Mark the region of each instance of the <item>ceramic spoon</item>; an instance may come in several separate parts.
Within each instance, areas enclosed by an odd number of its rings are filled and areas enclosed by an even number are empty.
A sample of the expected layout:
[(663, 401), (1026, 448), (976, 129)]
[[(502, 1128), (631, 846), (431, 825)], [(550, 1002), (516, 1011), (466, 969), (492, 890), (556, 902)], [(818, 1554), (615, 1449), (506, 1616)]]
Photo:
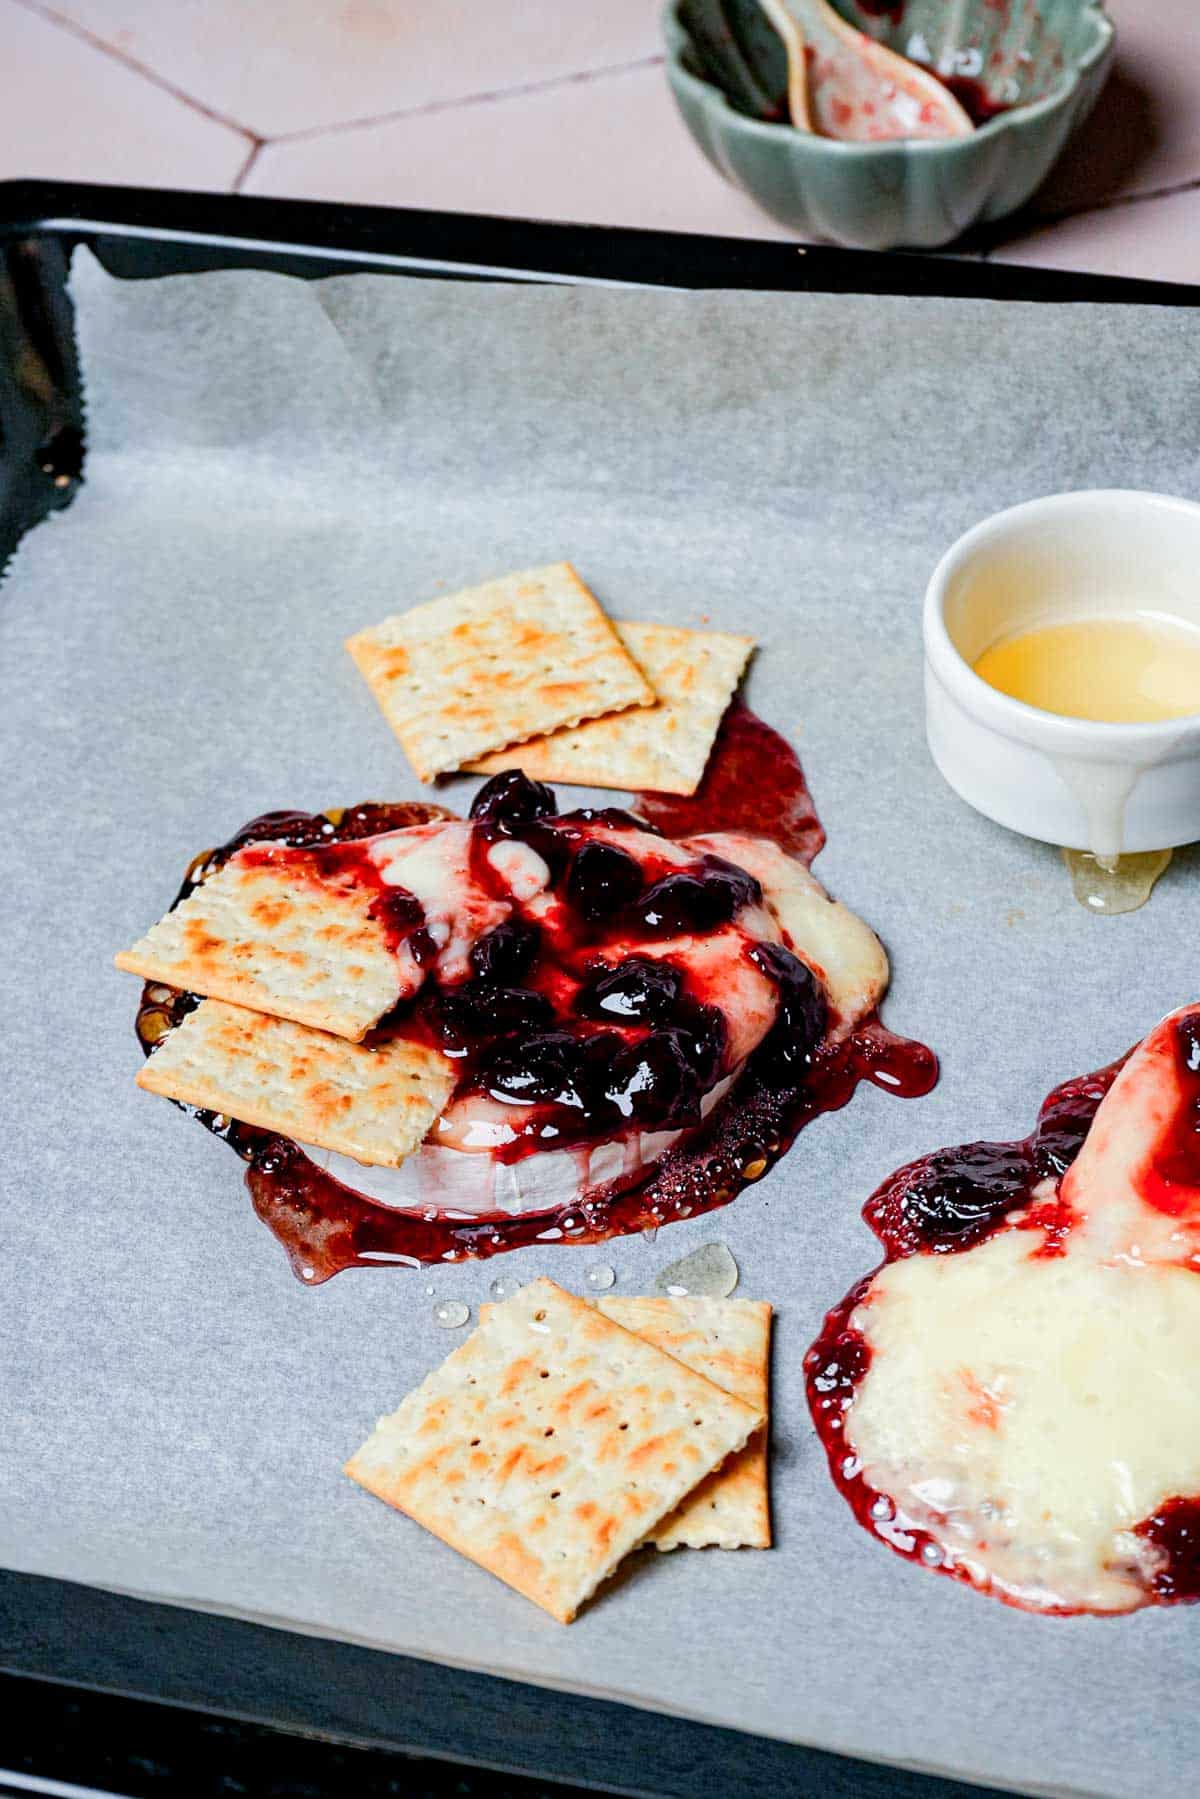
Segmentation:
[(827, 0), (760, 0), (760, 4), (784, 41), (789, 68), (788, 99), (792, 124), (802, 130), (842, 140), (944, 139), (969, 136), (975, 128), (965, 111), (938, 79), (854, 28), (837, 14)]

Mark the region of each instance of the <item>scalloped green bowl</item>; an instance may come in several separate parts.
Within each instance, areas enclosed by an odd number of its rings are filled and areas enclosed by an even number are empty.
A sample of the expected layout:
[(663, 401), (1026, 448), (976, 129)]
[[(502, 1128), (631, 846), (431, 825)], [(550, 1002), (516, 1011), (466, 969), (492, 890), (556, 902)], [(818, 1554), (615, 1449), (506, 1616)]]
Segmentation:
[(711, 163), (774, 218), (802, 235), (856, 248), (941, 247), (977, 223), (996, 220), (1018, 209), (1043, 182), (1068, 139), (1094, 105), (1111, 66), (1116, 33), (1099, 0), (878, 0), (834, 0), (843, 16), (892, 48), (975, 84), (1005, 108), (965, 139), (845, 143), (794, 129), (785, 119), (786, 61), (781, 41), (755, 0), (670, 0), (663, 17), (669, 83), (687, 127)]

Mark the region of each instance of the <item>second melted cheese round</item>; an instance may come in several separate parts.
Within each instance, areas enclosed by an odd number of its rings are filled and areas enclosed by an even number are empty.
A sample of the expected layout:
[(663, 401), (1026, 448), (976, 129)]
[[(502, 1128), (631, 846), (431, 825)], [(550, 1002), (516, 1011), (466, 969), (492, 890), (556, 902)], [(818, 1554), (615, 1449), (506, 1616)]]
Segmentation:
[(904, 1516), (934, 1536), (949, 1556), (970, 1567), (976, 1584), (994, 1586), (1029, 1605), (1119, 1611), (1142, 1604), (1156, 1551), (1130, 1530), (1173, 1494), (1200, 1492), (1200, 1279), (1178, 1265), (1038, 1256), (1039, 1234), (1009, 1230), (961, 1255), (917, 1255), (883, 1268), (850, 1320), (870, 1345), (871, 1361), (846, 1418), (846, 1441), (861, 1461), (868, 1485), (890, 1496)]

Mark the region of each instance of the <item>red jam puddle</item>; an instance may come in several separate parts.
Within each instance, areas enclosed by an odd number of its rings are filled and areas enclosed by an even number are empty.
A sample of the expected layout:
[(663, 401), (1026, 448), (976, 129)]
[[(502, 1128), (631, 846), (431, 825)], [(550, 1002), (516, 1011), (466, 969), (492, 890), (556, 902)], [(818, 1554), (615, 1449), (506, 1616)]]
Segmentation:
[[(844, 1107), (862, 1079), (905, 1098), (926, 1094), (937, 1080), (937, 1058), (925, 1045), (896, 1037), (873, 1015), (837, 1046), (823, 1042), (824, 1004), (806, 967), (779, 946), (760, 945), (761, 967), (781, 988), (780, 1028), (792, 1034), (745, 1070), (732, 1094), (633, 1185), (600, 1187), (570, 1204), (537, 1213), (460, 1215), (396, 1210), (365, 1197), (321, 1169), (291, 1139), (196, 1108), (183, 1107), (242, 1156), (255, 1211), (284, 1246), (296, 1276), (314, 1286), (347, 1267), (422, 1264), (482, 1258), (528, 1244), (593, 1243), (723, 1207), (768, 1170), (814, 1117)], [(642, 1122), (669, 1125), (707, 1081), (724, 1042), (721, 1013), (662, 987), (633, 956), (624, 965), (618, 1015), (668, 1022), (632, 1043), (604, 1025), (613, 996), (576, 994), (576, 1014), (598, 1021), (595, 1034), (574, 1039), (559, 1030), (547, 995), (520, 984), (537, 952), (519, 920), (480, 939), (472, 953), (473, 979), (464, 985), (422, 995), (405, 1013), (401, 1026), (463, 1057), (466, 1079), (534, 1103), (535, 1128), (507, 1157), (531, 1153), (548, 1135), (566, 1145), (621, 1121), (604, 1109), (628, 1095), (653, 1108)], [(641, 794), (635, 818), (611, 808), (561, 815), (550, 828), (532, 782), (499, 776), (476, 796), (473, 871), (487, 885), (486, 849), (502, 835), (526, 842), (546, 859), (580, 923), (581, 940), (594, 944), (615, 908), (634, 909), (648, 939), (692, 927), (745, 902), (746, 873), (712, 856), (697, 873), (668, 867), (637, 895), (624, 890), (646, 876), (619, 848), (595, 842), (573, 848), (572, 821), (634, 825), (677, 837), (732, 829), (768, 837), (808, 866), (825, 841), (799, 761), (786, 741), (737, 701), (727, 712), (704, 779), (694, 797)], [(274, 813), (254, 820), (226, 845), (195, 859), (176, 903), (206, 874), (251, 842), (265, 861), (274, 843), (308, 853), (319, 879), (341, 872), (374, 885), (393, 947), (404, 941), (419, 964), (433, 957), (418, 904), (384, 882), (359, 844), (375, 834), (452, 816), (441, 807), (411, 804), (359, 806), (330, 814)], [(148, 982), (138, 1014), (138, 1037), (147, 1053), (199, 1002), (195, 996)], [(494, 1041), (498, 1004), (514, 1009), (509, 1037)], [(484, 984), (486, 1004), (474, 1005), (474, 985)], [(564, 1088), (576, 1111), (563, 1110)], [(603, 1081), (588, 1071), (602, 1063)]]

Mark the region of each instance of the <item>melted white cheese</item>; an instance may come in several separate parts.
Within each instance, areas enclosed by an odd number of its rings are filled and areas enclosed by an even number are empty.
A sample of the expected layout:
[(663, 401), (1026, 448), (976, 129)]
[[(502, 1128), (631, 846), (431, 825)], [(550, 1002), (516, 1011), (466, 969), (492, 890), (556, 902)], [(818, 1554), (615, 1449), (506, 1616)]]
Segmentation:
[[(746, 958), (751, 941), (785, 941), (809, 962), (827, 984), (840, 1029), (848, 1028), (879, 999), (887, 978), (886, 958), (869, 929), (832, 900), (801, 865), (764, 840), (726, 833), (681, 843), (635, 828), (583, 824), (579, 836), (618, 846), (640, 862), (684, 868), (708, 852), (748, 868), (764, 884), (764, 905), (744, 908), (731, 924), (704, 936), (606, 943), (604, 959), (614, 964), (629, 954), (669, 958), (689, 971), (699, 992), (725, 1014), (729, 1039), (720, 1079), (701, 1101), (704, 1115), (725, 1095), (775, 1021), (779, 1004), (776, 986)], [(418, 1152), (399, 1169), (365, 1169), (346, 1158), (313, 1152), (313, 1158), (353, 1188), (388, 1205), (417, 1209), (530, 1211), (567, 1204), (590, 1188), (646, 1171), (680, 1137), (679, 1131), (630, 1132), (617, 1140), (565, 1150), (546, 1150), (507, 1166), (493, 1153), (513, 1140), (526, 1113), (478, 1094), (452, 1100)], [(450, 985), (469, 976), (472, 944), (511, 914), (513, 907), (476, 883), (470, 868), (471, 825), (457, 819), (417, 826), (372, 840), (370, 852), (386, 884), (403, 887), (418, 899), (437, 950), (437, 977)], [(500, 841), (489, 848), (488, 860), (526, 916), (537, 921), (552, 952), (558, 930), (571, 942), (576, 922), (551, 888), (546, 862), (526, 844)], [(424, 978), (413, 963), (413, 989)]]
[(488, 862), (505, 883), (516, 900), (523, 902), (531, 901), (548, 887), (550, 882), (550, 871), (545, 861), (531, 846), (516, 840), (499, 840), (488, 850)]
[(512, 906), (494, 898), (473, 878), (470, 865), (472, 827), (468, 822), (453, 820), (412, 827), (369, 840), (368, 849), (385, 885), (401, 887), (414, 895), (424, 911), (426, 927), (438, 951), (436, 966), (438, 978), (447, 983), (462, 981), (470, 974), (469, 954), (473, 943), (511, 915)]
[(802, 863), (768, 840), (738, 833), (713, 833), (686, 840), (690, 851), (715, 853), (753, 873), (763, 888), (764, 902), (778, 924), (783, 941), (822, 978), (834, 1016), (829, 1035), (839, 1039), (876, 1006), (887, 988), (889, 973), (887, 957), (880, 942), (865, 922), (830, 895)]
[(1141, 1046), (1107, 1096), (1061, 1194), (1080, 1215), (1059, 1256), (1042, 1255), (1044, 1232), (1010, 1227), (968, 1251), (917, 1255), (882, 1268), (850, 1320), (869, 1345), (871, 1360), (844, 1419), (845, 1437), (869, 1485), (893, 1499), (902, 1517), (926, 1530), (973, 1579), (1034, 1607), (1124, 1611), (1144, 1604), (1159, 1551), (1131, 1531), (1171, 1496), (1200, 1496), (1200, 1279), (1194, 1270), (1192, 1229), (1141, 1200), (1136, 1179), (1183, 1100), (1173, 1065), (1168, 1020)]

